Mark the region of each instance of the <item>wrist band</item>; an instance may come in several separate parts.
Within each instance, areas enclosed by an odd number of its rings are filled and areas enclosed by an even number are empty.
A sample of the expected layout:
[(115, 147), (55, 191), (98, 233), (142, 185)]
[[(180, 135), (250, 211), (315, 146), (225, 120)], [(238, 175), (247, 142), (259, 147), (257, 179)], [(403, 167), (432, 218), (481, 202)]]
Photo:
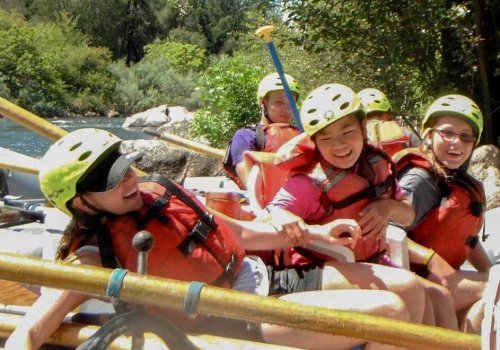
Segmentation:
[(423, 263), (426, 267), (427, 266), (432, 258), (435, 254), (435, 251), (431, 249), (428, 249), (423, 261)]

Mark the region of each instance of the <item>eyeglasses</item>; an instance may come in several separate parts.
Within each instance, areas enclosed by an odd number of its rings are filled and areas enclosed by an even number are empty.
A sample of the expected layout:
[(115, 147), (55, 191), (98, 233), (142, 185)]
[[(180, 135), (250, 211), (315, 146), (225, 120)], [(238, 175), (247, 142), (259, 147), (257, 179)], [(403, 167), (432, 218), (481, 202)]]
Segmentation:
[(473, 142), (476, 140), (476, 136), (474, 134), (464, 133), (458, 134), (451, 130), (445, 129), (434, 129), (441, 137), (444, 140), (449, 142), (453, 142), (456, 138), (457, 136), (462, 142), (469, 143)]

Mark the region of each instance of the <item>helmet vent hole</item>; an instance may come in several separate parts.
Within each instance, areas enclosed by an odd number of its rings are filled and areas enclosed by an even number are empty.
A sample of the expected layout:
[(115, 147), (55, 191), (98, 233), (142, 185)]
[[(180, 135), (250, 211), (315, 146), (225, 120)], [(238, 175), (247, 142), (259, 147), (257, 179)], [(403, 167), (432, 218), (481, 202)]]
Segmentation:
[(351, 103), (347, 102), (344, 102), (340, 107), (341, 111), (342, 110), (346, 109), (349, 105)]
[(309, 122), (310, 127), (311, 126), (314, 126), (318, 124), (320, 122), (318, 121), (320, 120), (316, 119)]
[(479, 120), (481, 118), (476, 114), (478, 113), (471, 113), (475, 118), (475, 119)]
[(87, 151), (83, 153), (82, 153), (79, 158), (79, 161), (83, 161), (89, 157), (92, 153), (91, 151)]
[(338, 100), (341, 96), (341, 94), (336, 94), (336, 95), (332, 97), (332, 101), (334, 101)]
[(446, 107), (450, 107), (451, 105), (448, 103), (442, 103), (442, 106)]
[(73, 151), (81, 146), (83, 144), (80, 142), (78, 143), (77, 143), (70, 148), (70, 151)]
[(314, 113), (318, 110), (314, 108), (310, 109), (306, 112), (309, 114), (310, 114)]

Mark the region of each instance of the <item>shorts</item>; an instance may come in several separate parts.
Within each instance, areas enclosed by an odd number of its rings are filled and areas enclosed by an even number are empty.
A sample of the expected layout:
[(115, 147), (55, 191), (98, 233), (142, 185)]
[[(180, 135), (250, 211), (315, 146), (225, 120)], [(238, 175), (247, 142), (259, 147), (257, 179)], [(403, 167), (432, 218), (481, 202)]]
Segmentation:
[(244, 258), (241, 269), (232, 285), (232, 289), (246, 292), (263, 296), (268, 296), (269, 288), (266, 266), (259, 257), (249, 255)]
[(308, 291), (314, 291), (321, 290), (322, 276), (322, 267), (315, 265), (309, 265), (307, 266), (299, 266), (290, 268), (280, 269), (278, 270), (271, 266), (267, 267), (269, 278), (269, 295), (278, 296), (292, 293)]

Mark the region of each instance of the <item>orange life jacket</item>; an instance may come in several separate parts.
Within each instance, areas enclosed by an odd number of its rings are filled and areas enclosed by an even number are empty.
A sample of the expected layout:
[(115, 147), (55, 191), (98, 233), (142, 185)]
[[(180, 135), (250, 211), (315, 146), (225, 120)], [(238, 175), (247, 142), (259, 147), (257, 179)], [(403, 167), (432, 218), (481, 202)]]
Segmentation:
[[(256, 131), (256, 147), (255, 151), (264, 152), (276, 152), (279, 147), (295, 136), (299, 134), (300, 131), (295, 127), (286, 123), (274, 123), (267, 125), (258, 125), (252, 128), (251, 129)], [(243, 188), (238, 175), (233, 168), (230, 148), (231, 150), (231, 141), (227, 147), (223, 162), (223, 166), (228, 176), (241, 188)]]
[[(162, 175), (154, 175), (146, 178), (139, 185), (144, 205), (138, 212), (109, 219), (96, 231), (103, 266), (115, 268), (117, 258), (125, 269), (136, 272), (138, 253), (132, 246), (134, 235), (141, 230), (147, 230), (153, 235), (155, 244), (148, 254), (148, 274), (156, 276), (186, 281), (198, 281), (213, 285), (229, 288), (240, 270), (245, 253), (243, 248), (230, 231), (222, 222), (215, 222), (212, 216), (208, 214), (193, 194), (185, 191)], [(186, 322), (186, 314), (177, 312), (162, 310), (161, 314), (175, 315), (175, 319), (180, 318), (179, 323)]]
[[(283, 145), (276, 156), (274, 166), (282, 171), (286, 170), (292, 173), (307, 173), (322, 192), (321, 202), (326, 211), (327, 215), (317, 222), (307, 222), (313, 224), (323, 224), (338, 218), (344, 218), (359, 219), (359, 213), (370, 201), (381, 198), (394, 198), (396, 182), (392, 161), (385, 153), (370, 145), (366, 145), (356, 172), (329, 167), (327, 163), (320, 160), (314, 148), (314, 143), (305, 134), (301, 134)], [(315, 264), (331, 259), (301, 247), (296, 247), (278, 251), (271, 255), (258, 254), (269, 264), (278, 267)], [(385, 242), (371, 241), (363, 242), (359, 239), (354, 250), (356, 261), (366, 261), (382, 253), (385, 249)], [(317, 164), (321, 165), (320, 170)]]
[(396, 121), (385, 121), (374, 119), (367, 120), (367, 134), (369, 143), (376, 147), (381, 148), (391, 156), (410, 145), (410, 137), (406, 134), (401, 126)]
[[(471, 176), (464, 172), (460, 172), (449, 179), (436, 179), (442, 194), (441, 202), (431, 210), (419, 225), (408, 232), (408, 236), (419, 244), (432, 249), (447, 261), (454, 269), (459, 269), (468, 257), (470, 251), (478, 242), (478, 233), (483, 223), (485, 206), (485, 196), (482, 184)], [(424, 153), (413, 148), (401, 155), (397, 162), (397, 168), (400, 172), (410, 167), (417, 167), (427, 170), (430, 174), (434, 174), (432, 165)]]

